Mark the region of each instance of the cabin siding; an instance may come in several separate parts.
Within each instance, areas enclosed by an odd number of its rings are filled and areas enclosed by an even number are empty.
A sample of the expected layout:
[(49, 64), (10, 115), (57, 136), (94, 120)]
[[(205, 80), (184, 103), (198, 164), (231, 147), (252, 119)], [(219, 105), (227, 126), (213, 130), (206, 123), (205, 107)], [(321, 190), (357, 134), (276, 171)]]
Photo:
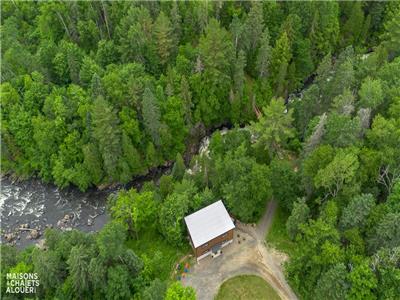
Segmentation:
[(224, 243), (233, 239), (233, 229), (232, 229), (221, 235), (194, 249), (194, 250), (196, 257), (199, 257), (204, 254), (208, 252), (216, 245)]

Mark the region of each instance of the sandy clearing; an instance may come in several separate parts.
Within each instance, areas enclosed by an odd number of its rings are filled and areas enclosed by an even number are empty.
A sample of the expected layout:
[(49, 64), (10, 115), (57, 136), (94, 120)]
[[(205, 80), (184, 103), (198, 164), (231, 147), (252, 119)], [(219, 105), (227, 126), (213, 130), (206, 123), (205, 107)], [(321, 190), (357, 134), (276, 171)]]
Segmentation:
[(274, 249), (268, 248), (265, 243), (265, 234), (269, 230), (277, 204), (275, 201), (270, 201), (264, 215), (257, 226), (238, 223), (235, 230), (233, 243), (223, 249), (223, 254), (215, 259), (208, 257), (200, 261), (200, 263), (193, 266), (187, 277), (182, 280), (182, 284), (194, 287), (199, 300), (212, 300), (216, 295), (221, 284), (226, 280), (234, 276), (248, 274), (257, 275), (265, 279), (277, 292), (280, 297), (284, 300), (288, 299), (292, 300), (297, 298), (286, 281), (283, 273), (282, 264), (288, 258)]

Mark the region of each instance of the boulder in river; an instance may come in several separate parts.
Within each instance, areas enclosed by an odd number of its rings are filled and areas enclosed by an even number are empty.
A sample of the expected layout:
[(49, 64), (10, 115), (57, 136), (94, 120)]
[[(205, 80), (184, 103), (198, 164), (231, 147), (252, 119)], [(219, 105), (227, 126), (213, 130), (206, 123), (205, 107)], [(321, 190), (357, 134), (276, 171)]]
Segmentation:
[(72, 215), (74, 214), (66, 214), (64, 217), (57, 222), (57, 227), (61, 228), (66, 227), (68, 223), (70, 223), (74, 216)]
[(40, 232), (36, 229), (34, 229), (28, 234), (27, 239), (36, 239), (40, 237)]

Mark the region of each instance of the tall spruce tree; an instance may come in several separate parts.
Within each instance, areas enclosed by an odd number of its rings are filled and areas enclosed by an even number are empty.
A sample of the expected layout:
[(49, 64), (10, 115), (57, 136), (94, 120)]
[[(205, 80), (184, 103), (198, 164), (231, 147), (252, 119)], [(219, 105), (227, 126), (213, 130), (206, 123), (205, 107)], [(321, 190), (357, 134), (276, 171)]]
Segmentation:
[(260, 45), (260, 38), (262, 34), (264, 27), (264, 22), (263, 17), (262, 6), (261, 2), (252, 2), (252, 6), (244, 24), (244, 32), (243, 34), (244, 44), (247, 54), (247, 59), (248, 63), (247, 72), (254, 75), (256, 57), (258, 49)]
[(256, 66), (258, 78), (266, 78), (269, 74), (269, 68), (271, 60), (271, 54), (270, 37), (268, 28), (266, 27), (263, 32), (262, 37), (260, 43), (260, 47), (258, 51), (256, 63)]
[(246, 58), (245, 54), (243, 50), (240, 50), (237, 56), (236, 61), (234, 68), (234, 73), (233, 77), (234, 83), (234, 87), (236, 95), (241, 98), (243, 95), (243, 91), (245, 78), (245, 74), (244, 69), (246, 65)]
[(272, 52), (271, 69), (271, 73), (273, 84), (275, 89), (276, 95), (281, 96), (285, 96), (287, 92), (287, 77), (289, 65), (290, 61), (292, 57), (289, 40), (286, 32), (283, 32), (279, 38), (276, 42), (275, 46)]
[(143, 119), (146, 131), (150, 136), (152, 138), (153, 142), (156, 146), (160, 146), (160, 132), (161, 124), (160, 120), (161, 116), (159, 107), (156, 98), (150, 88), (146, 87), (143, 94), (142, 103), (142, 109)]
[(163, 66), (168, 62), (173, 51), (174, 43), (175, 41), (173, 35), (172, 26), (168, 16), (165, 15), (163, 11), (161, 11), (156, 20), (154, 24), (154, 31), (156, 42), (158, 54), (160, 58), (160, 61)]
[(191, 125), (193, 121), (192, 114), (193, 104), (192, 99), (192, 95), (189, 84), (185, 76), (182, 76), (181, 80), (180, 89), (180, 96), (182, 99), (184, 110), (185, 121), (187, 125)]
[(93, 136), (98, 143), (104, 166), (106, 173), (110, 180), (114, 180), (118, 178), (117, 166), (121, 151), (120, 145), (121, 141), (121, 133), (118, 124), (119, 120), (115, 112), (109, 104), (102, 97), (98, 97), (94, 103), (92, 108), (93, 130)]

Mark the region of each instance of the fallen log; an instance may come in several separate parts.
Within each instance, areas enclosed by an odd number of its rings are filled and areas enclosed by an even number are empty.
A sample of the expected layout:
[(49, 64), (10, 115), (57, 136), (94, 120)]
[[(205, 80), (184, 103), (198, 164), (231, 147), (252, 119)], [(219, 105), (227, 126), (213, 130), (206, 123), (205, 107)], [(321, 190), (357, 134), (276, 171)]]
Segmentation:
[(19, 231), (33, 231), (37, 229), (27, 228), (18, 228)]

